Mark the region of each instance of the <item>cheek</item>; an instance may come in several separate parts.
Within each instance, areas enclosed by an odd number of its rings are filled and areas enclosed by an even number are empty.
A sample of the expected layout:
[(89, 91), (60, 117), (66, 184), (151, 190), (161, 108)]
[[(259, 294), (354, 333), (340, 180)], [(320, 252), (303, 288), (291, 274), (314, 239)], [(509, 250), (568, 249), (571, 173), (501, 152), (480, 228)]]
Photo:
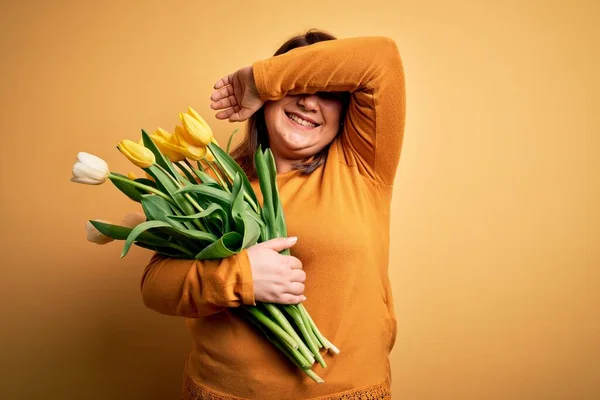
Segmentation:
[(341, 122), (342, 114), (342, 109), (341, 105), (335, 105), (328, 108), (324, 111), (325, 120), (327, 121), (326, 126), (327, 136), (333, 135), (337, 134)]

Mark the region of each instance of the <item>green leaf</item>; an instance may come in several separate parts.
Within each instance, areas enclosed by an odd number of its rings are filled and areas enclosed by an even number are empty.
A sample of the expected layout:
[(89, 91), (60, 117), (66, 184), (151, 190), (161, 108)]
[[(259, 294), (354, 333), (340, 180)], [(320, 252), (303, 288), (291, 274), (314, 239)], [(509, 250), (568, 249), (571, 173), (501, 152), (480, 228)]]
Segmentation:
[(260, 187), (263, 197), (262, 215), (266, 226), (266, 233), (267, 237), (263, 240), (269, 240), (275, 237), (276, 230), (275, 227), (275, 211), (273, 207), (273, 193), (271, 183), (270, 171), (260, 145), (255, 155), (255, 165)]
[(270, 149), (265, 150), (265, 161), (269, 169), (271, 181), (272, 196), (275, 218), (275, 237), (287, 237), (287, 229), (282, 205), (280, 199), (279, 192), (276, 179), (277, 177), (275, 159)]
[[(134, 186), (127, 182), (116, 179), (109, 177), (109, 178), (114, 185), (116, 187), (123, 193), (128, 197), (133, 200), (138, 202), (141, 201), (142, 195), (144, 193)], [(117, 175), (126, 179), (130, 179), (126, 176), (118, 173), (114, 173), (112, 174)]]
[(256, 222), (250, 217), (245, 217), (244, 210), (244, 196), (241, 178), (239, 174), (236, 174), (233, 185), (232, 192), (234, 199), (231, 210), (231, 214), (236, 226), (236, 230), (243, 238), (242, 248), (246, 248), (256, 243), (260, 236), (260, 228)]
[(196, 170), (195, 172), (198, 176), (201, 179), (202, 183), (209, 184), (217, 185), (220, 189), (221, 186), (212, 176), (205, 172), (204, 171)]
[(179, 179), (179, 175), (171, 162), (167, 157), (163, 155), (150, 137), (143, 129), (142, 131), (142, 135), (144, 146), (150, 150), (155, 156), (157, 164), (161, 166), (171, 173), (175, 179)]
[(232, 142), (232, 140), (234, 136), (238, 131), (240, 129), (236, 128), (231, 134), (228, 140), (228, 141), (226, 149), (226, 153), (229, 154), (230, 154), (230, 149)]
[(219, 239), (216, 235), (198, 230), (174, 227), (170, 225), (169, 226), (165, 226), (158, 228), (162, 231), (170, 234), (174, 236), (181, 236), (202, 241), (213, 242)]
[(135, 227), (131, 232), (127, 238), (121, 257), (125, 256), (133, 243), (139, 235), (150, 229), (158, 229), (173, 236), (181, 236), (198, 240), (212, 243), (218, 240), (217, 236), (212, 234), (196, 230), (182, 229), (171, 226), (168, 222), (160, 221), (147, 221)]
[(196, 177), (194, 177), (190, 171), (180, 162), (176, 163), (177, 167), (185, 174), (189, 183), (198, 181), (197, 180)]
[(171, 196), (175, 202), (184, 214), (191, 214), (196, 211), (193, 207), (189, 200), (185, 198), (184, 194), (176, 194), (179, 190), (179, 186), (175, 183), (173, 179), (158, 167), (155, 164), (144, 170), (149, 172), (163, 188), (163, 191)]
[(179, 221), (188, 221), (197, 219), (202, 218), (206, 218), (209, 220), (218, 221), (218, 223), (221, 227), (221, 232), (228, 232), (231, 230), (228, 216), (224, 209), (218, 204), (212, 203), (203, 211), (195, 214), (183, 216), (173, 215), (168, 215), (167, 218)]
[(225, 234), (219, 239), (208, 246), (196, 255), (196, 260), (215, 259), (220, 259), (229, 257), (238, 253), (242, 250), (242, 245), (243, 239), (241, 235), (236, 232), (230, 232)]
[(155, 181), (145, 178), (136, 178), (135, 181), (144, 185), (152, 187), (157, 188), (157, 185)]
[(250, 197), (250, 201), (254, 204), (249, 204), (257, 211), (259, 203), (256, 197), (256, 195), (245, 173), (237, 163), (224, 151), (217, 145), (211, 142), (208, 147), (211, 151), (217, 163), (224, 171), (228, 177), (234, 177), (235, 173), (239, 173), (242, 179), (242, 185), (246, 194)]
[(138, 236), (150, 229), (154, 228), (163, 227), (171, 227), (169, 224), (163, 221), (147, 221), (140, 224), (133, 228), (130, 233), (126, 239), (125, 245), (121, 255), (121, 258), (125, 256), (128, 252), (131, 246)]
[(181, 223), (177, 221), (170, 221), (167, 216), (172, 213), (170, 204), (166, 200), (161, 197), (154, 195), (144, 195), (141, 201), (142, 208), (145, 214), (149, 220), (158, 220), (170, 223), (172, 226), (180, 228), (185, 229), (185, 226)]
[(135, 242), (135, 245), (147, 249), (154, 251), (162, 255), (173, 258), (186, 259), (194, 259), (194, 255), (191, 253), (185, 253), (180, 250), (169, 247), (155, 246), (139, 242)]
[(231, 194), (222, 189), (218, 189), (208, 184), (201, 184), (197, 185), (192, 185), (184, 187), (175, 192), (175, 195), (180, 195), (184, 193), (197, 193), (201, 203), (200, 206), (208, 205), (213, 202), (219, 204), (227, 213), (231, 209), (231, 205), (233, 202), (233, 198)]
[[(90, 220), (90, 223), (103, 234), (116, 240), (126, 240), (130, 234), (132, 230), (131, 228), (115, 225), (93, 220)], [(138, 241), (141, 241), (150, 245), (161, 246), (166, 246), (169, 244), (168, 240), (162, 238), (158, 236), (148, 232), (144, 232), (138, 236)]]

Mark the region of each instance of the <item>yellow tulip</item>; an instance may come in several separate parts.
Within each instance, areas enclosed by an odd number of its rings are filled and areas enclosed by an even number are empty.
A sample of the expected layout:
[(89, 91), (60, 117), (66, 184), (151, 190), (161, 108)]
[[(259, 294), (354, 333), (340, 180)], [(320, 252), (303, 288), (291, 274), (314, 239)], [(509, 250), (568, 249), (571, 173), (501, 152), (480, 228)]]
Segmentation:
[(211, 149), (207, 149), (206, 156), (205, 156), (207, 161), (212, 162), (216, 161), (215, 160), (214, 156), (210, 150)]
[(184, 136), (182, 136), (180, 132), (184, 129), (179, 126), (175, 127), (175, 139), (179, 145), (180, 151), (184, 154), (186, 158), (196, 161), (201, 160), (205, 155), (207, 150), (206, 147), (202, 146), (201, 147), (195, 146), (189, 143)]
[(154, 164), (156, 161), (154, 154), (150, 150), (136, 142), (127, 139), (120, 142), (117, 147), (133, 164), (141, 168), (147, 168)]
[(173, 162), (183, 161), (185, 157), (177, 143), (175, 142), (172, 134), (159, 127), (154, 133), (149, 135), (161, 152), (163, 154)]
[(213, 134), (211, 129), (204, 119), (203, 119), (193, 109), (189, 108), (188, 113), (180, 113), (180, 118), (184, 128), (182, 134), (187, 142), (197, 147), (206, 146), (212, 141)]
[(127, 175), (127, 176), (130, 180), (134, 180), (138, 178), (137, 177), (133, 172), (129, 172)]

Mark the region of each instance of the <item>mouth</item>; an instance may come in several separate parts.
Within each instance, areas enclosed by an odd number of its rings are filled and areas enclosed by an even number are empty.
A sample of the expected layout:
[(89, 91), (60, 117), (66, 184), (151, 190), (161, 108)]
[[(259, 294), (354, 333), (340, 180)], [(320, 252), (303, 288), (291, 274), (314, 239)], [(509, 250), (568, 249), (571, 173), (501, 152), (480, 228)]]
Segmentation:
[(319, 126), (321, 125), (314, 122), (315, 121), (308, 120), (294, 113), (286, 112), (285, 113), (289, 121), (296, 126), (306, 130), (313, 129)]

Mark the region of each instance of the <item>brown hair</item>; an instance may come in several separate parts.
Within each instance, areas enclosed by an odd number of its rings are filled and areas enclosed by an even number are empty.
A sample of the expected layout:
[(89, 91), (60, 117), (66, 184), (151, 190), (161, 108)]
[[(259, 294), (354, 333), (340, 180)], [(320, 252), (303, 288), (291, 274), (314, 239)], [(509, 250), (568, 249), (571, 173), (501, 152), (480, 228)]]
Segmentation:
[[(269, 147), (268, 133), (264, 113), (264, 105), (250, 117), (247, 121), (245, 137), (236, 148), (232, 151), (231, 155), (246, 173), (249, 179), (253, 180), (257, 178), (254, 163), (254, 155), (260, 144), (264, 150)], [(276, 56), (287, 52), (295, 48), (307, 46), (318, 42), (337, 39), (333, 35), (316, 29), (310, 29), (306, 33), (292, 37), (285, 42), (272, 56)], [(302, 175), (307, 175), (311, 173), (325, 162), (329, 145), (328, 145), (318, 153), (299, 162), (293, 165), (293, 169), (300, 171)], [(342, 116), (342, 122), (346, 111), (349, 95), (343, 97), (344, 104)]]

